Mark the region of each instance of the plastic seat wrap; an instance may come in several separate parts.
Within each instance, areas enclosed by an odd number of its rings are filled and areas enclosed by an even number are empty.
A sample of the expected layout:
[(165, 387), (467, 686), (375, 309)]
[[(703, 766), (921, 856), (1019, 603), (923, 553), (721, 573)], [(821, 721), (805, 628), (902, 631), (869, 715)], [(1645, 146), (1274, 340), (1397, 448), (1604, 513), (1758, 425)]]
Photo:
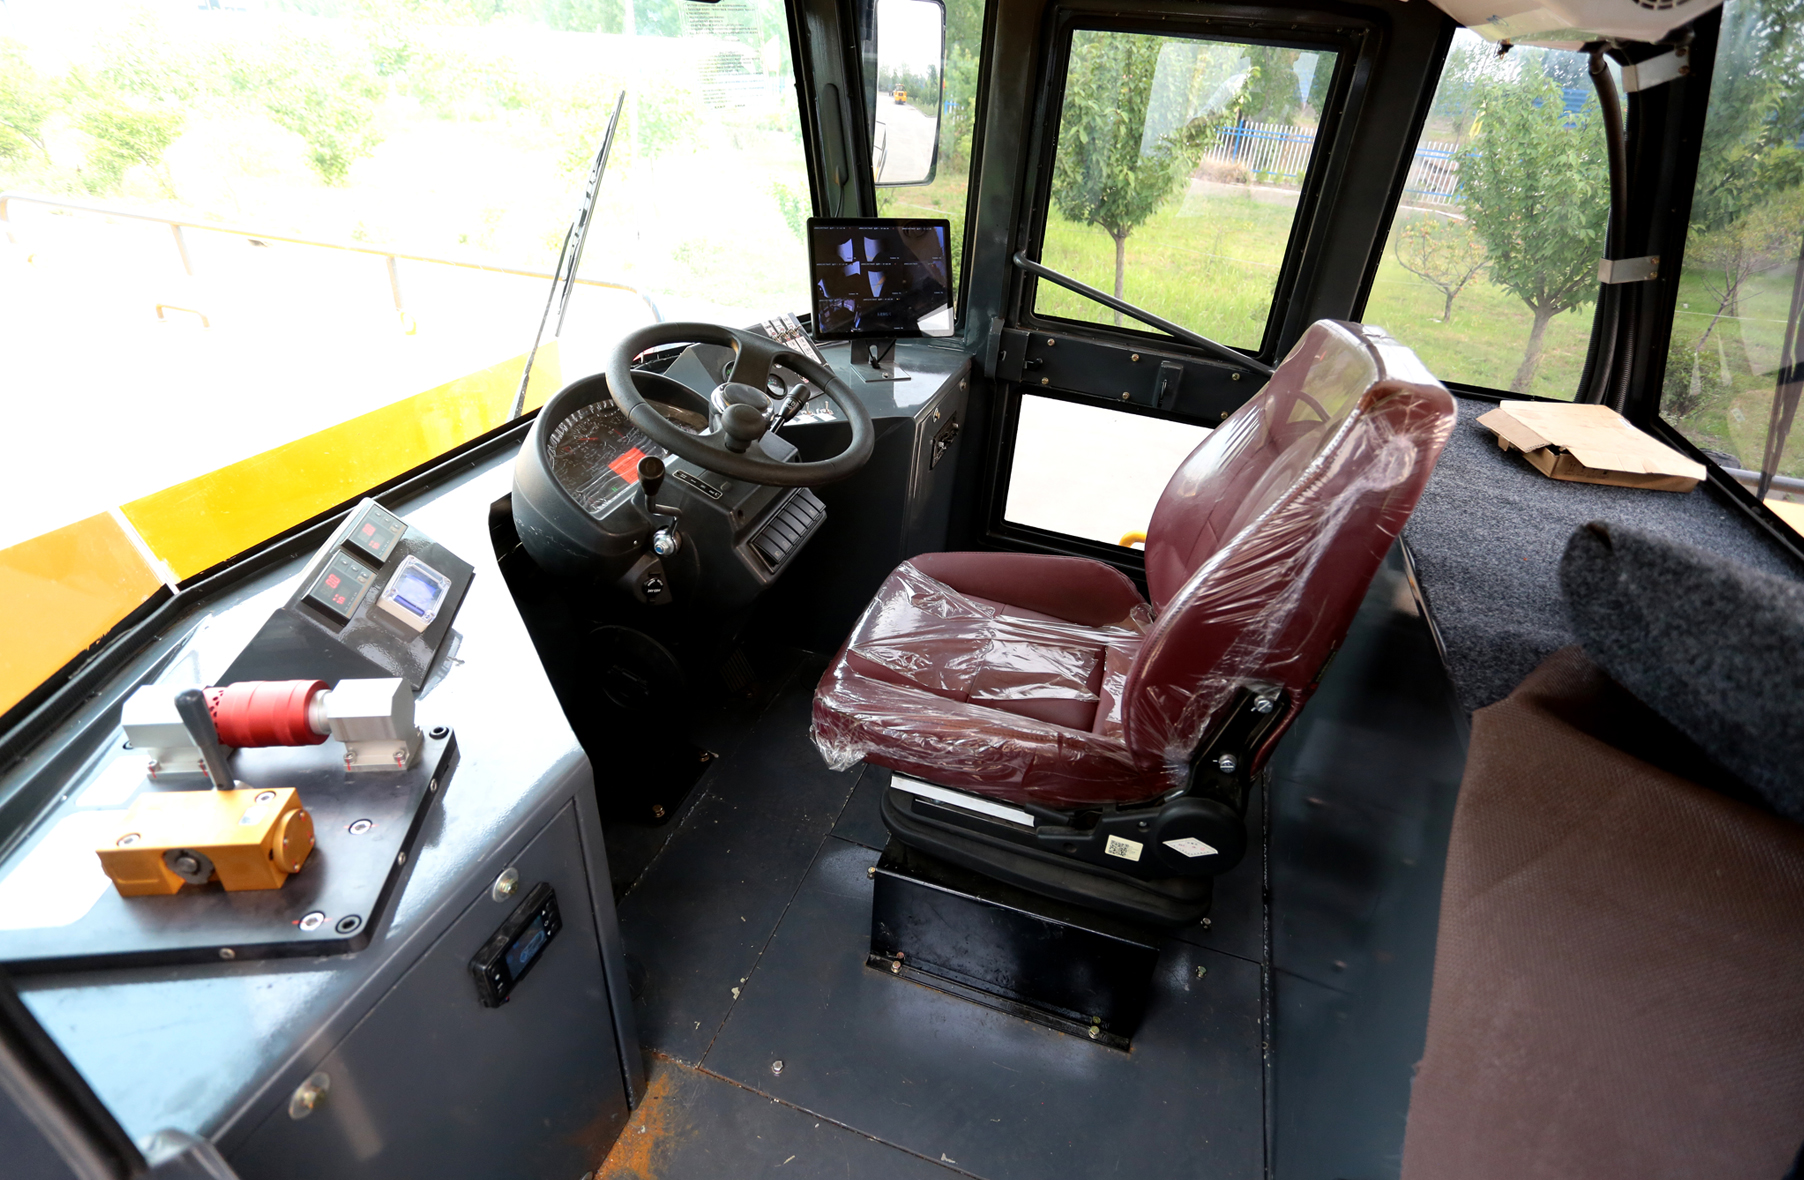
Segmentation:
[[(1410, 352), (1379, 330), (1325, 320), (1312, 326), (1262, 391), (1215, 430), (1182, 464), (1161, 496), (1149, 527), (1146, 560), (1150, 598), (1117, 624), (1087, 627), (969, 593), (906, 562), (884, 583), (816, 693), (813, 733), (824, 756), (838, 768), (866, 759), (940, 784), (1054, 808), (1148, 800), (1185, 784), (1195, 749), (1243, 686), (1284, 691), (1294, 716), (1313, 691), (1376, 571), (1416, 503), (1456, 417), (1452, 398)], [(1073, 562), (1068, 558), (965, 554), (963, 568), (1004, 559)], [(1261, 750), (1242, 752), (1258, 767), (1284, 729), (1280, 725)]]

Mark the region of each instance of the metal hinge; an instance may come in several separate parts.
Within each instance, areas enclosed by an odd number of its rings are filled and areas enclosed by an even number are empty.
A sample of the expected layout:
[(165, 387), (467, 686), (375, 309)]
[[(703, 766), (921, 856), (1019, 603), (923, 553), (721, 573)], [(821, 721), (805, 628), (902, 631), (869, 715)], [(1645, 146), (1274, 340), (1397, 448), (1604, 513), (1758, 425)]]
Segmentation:
[(1625, 259), (1605, 259), (1600, 261), (1598, 277), (1601, 284), (1620, 284), (1646, 281), (1657, 279), (1660, 258), (1656, 255)]
[(1680, 46), (1667, 53), (1639, 63), (1622, 66), (1622, 84), (1625, 93), (1634, 93), (1648, 90), (1689, 75), (1688, 47)]

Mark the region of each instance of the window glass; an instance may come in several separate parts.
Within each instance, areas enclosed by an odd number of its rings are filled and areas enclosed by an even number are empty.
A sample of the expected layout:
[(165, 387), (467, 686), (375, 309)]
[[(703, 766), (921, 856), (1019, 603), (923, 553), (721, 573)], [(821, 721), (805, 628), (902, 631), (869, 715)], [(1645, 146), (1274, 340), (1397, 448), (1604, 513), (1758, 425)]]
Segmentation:
[[(551, 273), (618, 94), (627, 96), (578, 277), (616, 286), (579, 285), (562, 331), (563, 378), (599, 369), (610, 341), (655, 317), (745, 324), (807, 306), (804, 224), (811, 211), (784, 4), (771, 0), (239, 0), (223, 5), (166, 0), (128, 4), (12, 0), (0, 5), (0, 190), (12, 194), (0, 243), (0, 387), (9, 390), (6, 461), (0, 464), (1, 547), (524, 354), (544, 306), (550, 280), (503, 271)], [(72, 406), (88, 424), (79, 446), (42, 445), (67, 434)], [(56, 206), (45, 201), (147, 215), (144, 221)]]
[(1010, 522), (1117, 545), (1145, 531), (1159, 496), (1181, 462), (1210, 433), (1209, 429), (1155, 417), (1035, 395), (1021, 397), (1004, 517)]
[[(1042, 259), (1047, 266), (1216, 340), (1253, 351), (1260, 348), (1304, 179), (1314, 155), (1316, 129), (1337, 55), (1205, 39), (1082, 30), (1074, 32), (1061, 112)], [(1044, 281), (1036, 284), (1035, 311), (1072, 319), (1137, 327), (1136, 322)]]
[[(877, 188), (877, 209), (880, 216), (948, 219), (951, 229), (951, 256), (962, 269), (966, 214), (976, 116), (976, 103), (985, 8), (984, 0), (945, 0), (944, 77), (939, 78), (940, 110), (937, 165), (930, 184)], [(876, 95), (878, 117), (887, 125), (914, 117), (909, 107), (919, 105), (920, 97), (905, 89), (912, 79), (882, 77)], [(923, 68), (918, 71), (931, 93), (934, 80), (932, 71)]]
[(1725, 7), (1661, 401), (1662, 415), (1701, 448), (1731, 469), (1761, 470), (1770, 445), (1775, 453), (1780, 484), (1770, 498), (1788, 518), (1804, 525), (1804, 475), (1804, 423), (1794, 419), (1786, 432), (1774, 431), (1772, 409), (1784, 365), (1788, 324), (1792, 325), (1793, 365), (1798, 361), (1799, 260), (1804, 248), (1804, 16), (1795, 0), (1731, 0)]
[(1362, 318), (1408, 344), (1440, 379), (1551, 398), (1575, 397), (1588, 348), (1609, 207), (1606, 141), (1586, 54), (1518, 46), (1502, 57), (1478, 36), (1463, 28), (1456, 32)]

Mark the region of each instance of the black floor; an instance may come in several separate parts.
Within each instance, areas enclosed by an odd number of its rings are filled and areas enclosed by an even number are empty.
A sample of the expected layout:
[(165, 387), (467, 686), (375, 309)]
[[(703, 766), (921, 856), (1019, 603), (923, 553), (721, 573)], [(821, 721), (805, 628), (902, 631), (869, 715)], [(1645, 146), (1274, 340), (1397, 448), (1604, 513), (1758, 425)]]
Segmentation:
[(1169, 940), (1159, 966), (1153, 1002), (1129, 1053), (1076, 1039), (866, 968), (871, 883), (867, 874), (886, 838), (875, 807), (887, 773), (871, 767), (838, 774), (825, 768), (805, 732), (816, 668), (803, 666), (762, 711), (716, 720), (706, 742), (721, 755), (678, 820), (664, 829), (610, 831), (650, 1091), (599, 1176), (607, 1180), (743, 1176), (766, 1171), (806, 1177), (967, 1175), (1002, 1180), (1054, 1177), (1301, 1177), (1348, 1180), (1397, 1175), (1411, 1072), (1422, 1047), (1442, 861), (1463, 755), (1463, 729), (1428, 631), (1394, 562), (1379, 575), (1340, 657), (1274, 759), (1271, 798), (1254, 804), (1268, 846), (1220, 881), (1212, 919)]

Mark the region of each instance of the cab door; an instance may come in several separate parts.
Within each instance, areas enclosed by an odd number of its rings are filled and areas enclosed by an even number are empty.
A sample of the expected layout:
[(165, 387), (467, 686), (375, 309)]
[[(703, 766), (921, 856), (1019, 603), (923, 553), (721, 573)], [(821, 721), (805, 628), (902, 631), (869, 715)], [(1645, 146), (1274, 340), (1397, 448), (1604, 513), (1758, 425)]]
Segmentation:
[[(1138, 572), (1140, 544), (1160, 492), (1179, 463), (1216, 425), (1254, 394), (1300, 333), (1318, 317), (1350, 318), (1363, 293), (1426, 105), (1420, 92), (1444, 52), (1450, 28), (1440, 14), (1353, 5), (1268, 8), (1062, 3), (1043, 11), (1030, 117), (1014, 130), (1021, 168), (1008, 236), (985, 233), (1007, 145), (1003, 100), (1010, 67), (998, 54), (988, 75), (990, 152), (984, 161), (970, 298), (973, 317), (993, 297), (996, 312), (979, 347), (994, 383), (989, 422), (987, 484), (970, 531), (973, 543), (1088, 555)], [(1026, 7), (999, 0), (997, 42), (1030, 20)], [(987, 291), (986, 274), (1007, 277)]]

